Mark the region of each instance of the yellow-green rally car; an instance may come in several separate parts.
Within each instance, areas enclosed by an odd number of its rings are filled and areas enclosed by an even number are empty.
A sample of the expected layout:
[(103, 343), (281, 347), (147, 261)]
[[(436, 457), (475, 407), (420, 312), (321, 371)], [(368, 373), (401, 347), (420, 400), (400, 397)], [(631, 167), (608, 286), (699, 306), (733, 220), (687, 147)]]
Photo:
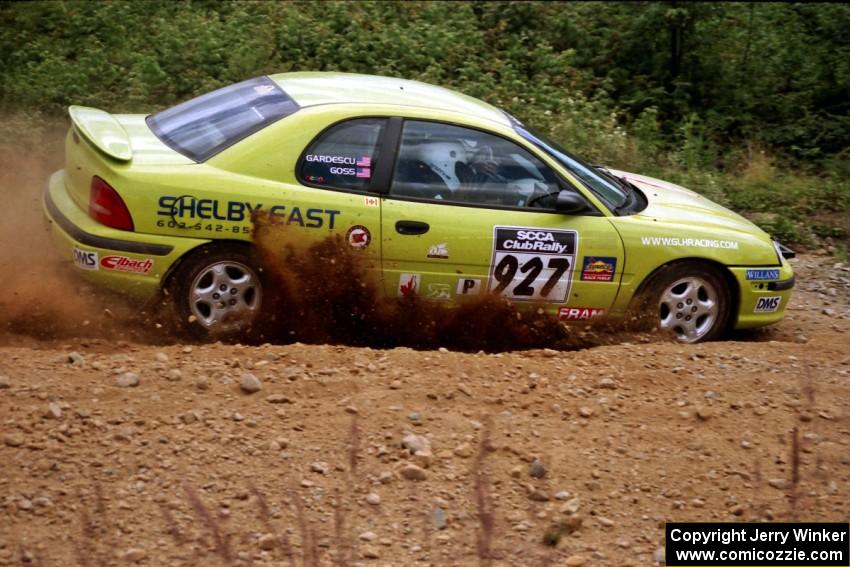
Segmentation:
[(728, 329), (768, 325), (782, 319), (794, 282), (788, 251), (746, 219), (683, 187), (639, 175), (592, 166), (490, 104), (438, 87), (400, 79), (337, 73), (288, 73), (252, 79), (206, 94), (153, 115), (114, 115), (98, 109), (71, 106), (65, 169), (53, 173), (44, 196), (44, 210), (58, 249), (89, 281), (149, 301), (166, 289), (182, 322), (191, 331), (204, 335), (239, 333), (263, 316), (264, 288), (251, 252), (252, 217), (269, 218), (295, 232), (305, 244), (340, 234), (351, 249), (378, 266), (385, 295), (457, 302), (484, 294), (498, 294), (514, 302), (533, 302), (565, 321), (621, 316), (638, 302), (651, 308), (662, 326), (687, 343), (716, 338)]

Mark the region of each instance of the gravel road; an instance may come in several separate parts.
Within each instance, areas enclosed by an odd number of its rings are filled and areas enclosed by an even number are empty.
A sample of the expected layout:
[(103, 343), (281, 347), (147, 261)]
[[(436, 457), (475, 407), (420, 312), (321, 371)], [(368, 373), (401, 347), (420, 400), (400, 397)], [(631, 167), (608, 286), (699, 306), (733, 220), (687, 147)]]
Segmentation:
[(486, 353), (295, 344), (254, 346), (125, 340), (95, 333), (64, 333), (47, 340), (8, 331), (0, 337), (0, 565), (652, 565), (663, 556), (664, 521), (812, 520), (848, 521), (850, 505), (850, 268), (826, 256), (805, 256), (794, 261), (800, 283), (786, 320), (772, 329), (735, 335), (727, 341), (690, 346), (644, 339), (570, 351), (539, 350)]

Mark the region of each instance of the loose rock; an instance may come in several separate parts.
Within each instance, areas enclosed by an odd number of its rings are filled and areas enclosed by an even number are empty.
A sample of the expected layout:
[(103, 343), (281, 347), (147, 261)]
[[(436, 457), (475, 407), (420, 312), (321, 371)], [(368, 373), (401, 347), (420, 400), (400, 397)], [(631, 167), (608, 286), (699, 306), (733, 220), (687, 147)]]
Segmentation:
[(254, 375), (250, 373), (243, 373), (240, 379), (240, 389), (247, 394), (251, 394), (259, 391), (262, 389), (262, 385), (259, 379)]
[(138, 374), (131, 372), (125, 372), (117, 377), (116, 382), (117, 387), (138, 387), (140, 380)]
[(400, 469), (399, 474), (404, 478), (408, 480), (421, 481), (425, 480), (427, 477), (427, 472), (422, 468), (413, 464), (406, 464)]

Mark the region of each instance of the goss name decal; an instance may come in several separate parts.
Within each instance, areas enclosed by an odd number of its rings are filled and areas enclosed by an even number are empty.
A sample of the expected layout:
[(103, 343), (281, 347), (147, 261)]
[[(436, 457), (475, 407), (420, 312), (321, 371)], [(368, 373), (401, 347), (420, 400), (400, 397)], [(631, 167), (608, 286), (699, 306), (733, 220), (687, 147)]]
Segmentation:
[(617, 257), (590, 257), (586, 256), (583, 258), (582, 269), (580, 280), (585, 281), (609, 282), (613, 281), (616, 265)]
[(95, 251), (89, 251), (80, 249), (75, 247), (73, 250), (74, 262), (77, 267), (86, 270), (98, 270), (98, 253)]
[[(213, 199), (199, 199), (189, 196), (161, 196), (158, 201), (159, 208), (156, 215), (176, 220), (193, 219), (243, 222), (250, 219), (252, 214), (264, 213), (274, 220), (309, 228), (319, 228), (326, 226), (330, 229), (334, 228), (335, 218), (342, 211), (311, 208), (302, 210), (299, 206), (288, 207), (283, 205), (274, 205), (266, 209), (263, 204), (238, 201), (220, 201)], [(199, 230), (203, 228), (200, 223), (192, 226), (177, 221), (179, 228), (195, 228)]]
[(110, 270), (134, 273), (144, 274), (149, 272), (153, 266), (153, 260), (149, 259), (135, 260), (125, 256), (112, 255), (104, 256), (100, 261), (100, 265), (104, 268)]
[(578, 235), (577, 231), (536, 228), (494, 226), (494, 243), (489, 284), (489, 291), (515, 300), (565, 302), (569, 292), (575, 261), (575, 256), (578, 244)]
[(580, 307), (561, 307), (558, 312), (559, 320), (589, 320), (594, 318), (603, 316), (605, 312), (604, 309)]
[(779, 280), (779, 269), (748, 269), (746, 272), (746, 279), (749, 280), (763, 281), (766, 280)]
[(770, 313), (778, 311), (781, 301), (781, 296), (775, 296), (773, 297), (759, 297), (754, 310), (755, 313)]

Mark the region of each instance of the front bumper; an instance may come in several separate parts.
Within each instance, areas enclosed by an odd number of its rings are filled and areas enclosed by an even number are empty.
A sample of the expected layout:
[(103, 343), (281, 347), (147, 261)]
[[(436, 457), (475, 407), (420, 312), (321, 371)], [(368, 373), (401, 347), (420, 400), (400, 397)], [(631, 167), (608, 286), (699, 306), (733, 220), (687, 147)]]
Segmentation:
[[(735, 329), (753, 328), (772, 324), (778, 322), (783, 318), (795, 284), (795, 278), (792, 267), (784, 258), (780, 267), (767, 270), (762, 268), (742, 267), (730, 267), (729, 269), (738, 284), (740, 295), (737, 317), (734, 325)], [(765, 277), (764, 271), (778, 270), (777, 277)], [(757, 274), (765, 279), (752, 279)]]
[(66, 190), (64, 171), (60, 170), (51, 175), (42, 203), (44, 216), (52, 239), (60, 257), (66, 259), (80, 276), (94, 284), (143, 301), (151, 299), (158, 293), (165, 277), (177, 260), (190, 250), (208, 242), (208, 240), (170, 237), (117, 230), (104, 226), (90, 218), (72, 199)]

